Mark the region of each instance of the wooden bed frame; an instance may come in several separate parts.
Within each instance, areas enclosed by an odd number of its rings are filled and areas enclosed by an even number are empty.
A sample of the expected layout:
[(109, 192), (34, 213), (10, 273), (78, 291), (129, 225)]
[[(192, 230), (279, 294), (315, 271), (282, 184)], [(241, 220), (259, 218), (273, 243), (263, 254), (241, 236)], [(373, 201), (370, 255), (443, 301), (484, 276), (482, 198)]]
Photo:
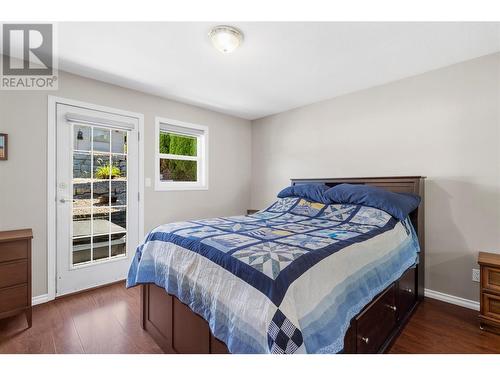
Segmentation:
[[(408, 177), (331, 178), (327, 179), (291, 179), (292, 185), (319, 182), (332, 186), (342, 183), (365, 184), (376, 186), (395, 192), (406, 192), (418, 194), (422, 199), (420, 206), (409, 215), (418, 236), (421, 249), (417, 266), (409, 269), (396, 281), (378, 295), (352, 320), (344, 341), (344, 353), (382, 353), (388, 350), (424, 296), (424, 270), (425, 262), (424, 231), (424, 177), (413, 176)], [(141, 325), (166, 353), (183, 354), (228, 354), (227, 346), (213, 336), (206, 321), (181, 302), (174, 296), (168, 294), (162, 289), (153, 284), (141, 285)]]

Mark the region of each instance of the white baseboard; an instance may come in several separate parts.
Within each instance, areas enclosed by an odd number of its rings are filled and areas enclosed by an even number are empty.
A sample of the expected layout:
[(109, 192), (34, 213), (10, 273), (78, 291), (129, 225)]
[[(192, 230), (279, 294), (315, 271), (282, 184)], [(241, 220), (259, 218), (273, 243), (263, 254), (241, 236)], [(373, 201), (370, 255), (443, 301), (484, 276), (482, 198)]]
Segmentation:
[[(479, 311), (479, 302), (474, 301), (451, 295), (429, 289), (425, 289), (424, 293), (426, 297), (438, 300), (456, 305), (474, 310)], [(48, 294), (43, 294), (32, 298), (32, 306), (48, 302), (50, 300)]]
[(49, 295), (47, 294), (42, 294), (44, 295), (40, 295), (33, 297), (32, 298), (32, 304), (33, 306), (36, 305), (48, 302), (49, 300)]
[(459, 297), (428, 289), (425, 289), (424, 293), (425, 297), (435, 299), (456, 305), (474, 310), (479, 311), (480, 307), (479, 302), (474, 301)]

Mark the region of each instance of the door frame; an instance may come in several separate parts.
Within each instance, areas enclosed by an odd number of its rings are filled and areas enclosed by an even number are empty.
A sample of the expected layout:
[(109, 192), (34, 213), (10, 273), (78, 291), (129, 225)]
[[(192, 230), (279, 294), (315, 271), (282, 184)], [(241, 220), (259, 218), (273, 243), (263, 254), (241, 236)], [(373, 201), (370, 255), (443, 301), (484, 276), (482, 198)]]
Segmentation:
[(56, 239), (57, 223), (57, 168), (56, 154), (57, 104), (62, 104), (131, 117), (138, 120), (138, 181), (139, 203), (138, 201), (139, 242), (144, 236), (144, 116), (143, 114), (71, 99), (48, 95), (48, 116), (47, 139), (47, 301), (54, 300), (56, 296), (57, 268), (56, 270), (57, 243)]

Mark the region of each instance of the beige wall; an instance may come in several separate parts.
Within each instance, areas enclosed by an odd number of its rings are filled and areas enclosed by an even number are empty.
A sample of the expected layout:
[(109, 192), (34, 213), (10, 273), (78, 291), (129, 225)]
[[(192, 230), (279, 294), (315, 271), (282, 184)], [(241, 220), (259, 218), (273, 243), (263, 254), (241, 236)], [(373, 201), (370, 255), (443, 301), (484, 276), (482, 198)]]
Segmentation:
[(426, 175), (426, 288), (478, 301), (478, 284), (471, 281), (471, 269), (476, 266), (477, 251), (500, 251), (500, 54), (495, 54), (402, 80), (397, 82), (317, 103), (255, 121), (252, 125), (252, 208), (263, 208), (274, 199), (276, 192), (288, 184), (290, 178), (411, 175)]
[(47, 290), (46, 208), (47, 204), (46, 190), (47, 148), (47, 94), (143, 113), (145, 117), (144, 134), (145, 160), (144, 175), (154, 180), (154, 116), (160, 116), (209, 126), (210, 133), (209, 162), (209, 191), (156, 192), (152, 188), (145, 188), (145, 231), (162, 223), (190, 218), (207, 217), (244, 213), (249, 206), (250, 193), (251, 143), (251, 125), (248, 121), (111, 85), (101, 82), (60, 72), (59, 91), (44, 92), (0, 91), (0, 133), (9, 133), (9, 161), (0, 161), (0, 230), (30, 227), (34, 230), (33, 253), (33, 296), (45, 294)]

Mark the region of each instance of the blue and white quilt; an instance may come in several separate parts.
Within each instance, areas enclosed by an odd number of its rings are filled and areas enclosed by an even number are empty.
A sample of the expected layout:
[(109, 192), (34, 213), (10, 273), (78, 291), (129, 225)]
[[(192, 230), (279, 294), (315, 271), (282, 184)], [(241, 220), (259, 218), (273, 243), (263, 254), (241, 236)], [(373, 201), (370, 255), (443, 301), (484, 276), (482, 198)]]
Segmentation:
[(417, 262), (419, 249), (417, 237), (409, 220), (399, 221), (382, 210), (360, 205), (327, 205), (294, 197), (280, 199), (266, 209), (251, 215), (195, 220), (162, 225), (151, 231), (137, 251), (129, 271), (127, 287), (143, 283), (154, 283), (178, 298), (207, 321), (214, 336), (224, 342), (231, 353), (336, 353), (342, 351), (346, 332), (353, 317), (380, 292), (401, 276), (403, 272)]

